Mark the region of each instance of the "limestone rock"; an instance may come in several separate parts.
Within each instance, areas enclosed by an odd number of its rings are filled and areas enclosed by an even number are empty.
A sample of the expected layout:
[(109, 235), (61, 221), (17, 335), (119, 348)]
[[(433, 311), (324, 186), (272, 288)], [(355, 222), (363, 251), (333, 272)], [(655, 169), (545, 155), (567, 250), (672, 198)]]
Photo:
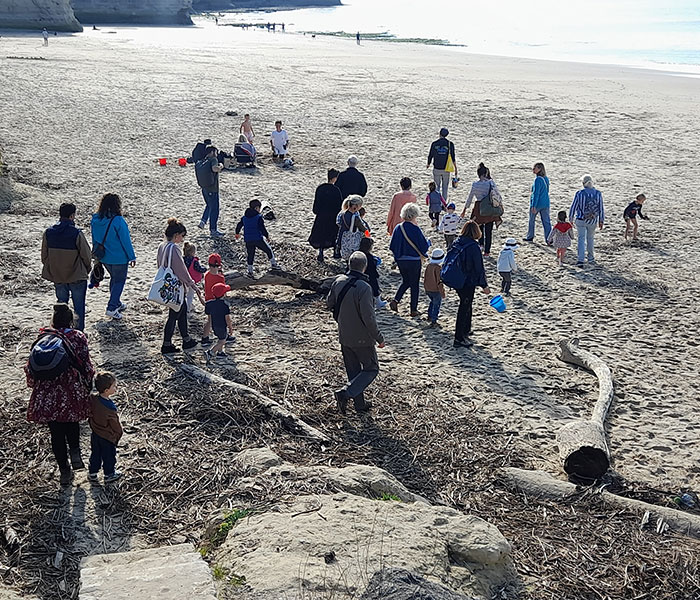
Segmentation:
[(368, 586), (359, 600), (471, 600), (467, 596), (453, 592), (444, 586), (433, 583), (404, 569), (385, 569), (375, 574), (370, 581)]
[(72, 6), (78, 19), (83, 23), (133, 23), (156, 24), (192, 24), (189, 14), (192, 7), (192, 0), (151, 0), (147, 2), (135, 2), (131, 0), (71, 0)]
[(292, 507), (281, 506), (262, 514), (255, 514), (237, 523), (216, 554), (216, 562), (245, 580), (253, 597), (283, 597), (289, 600), (313, 597), (332, 597), (337, 600), (355, 597), (363, 591), (375, 574), (389, 567), (402, 568), (458, 593), (489, 599), (491, 588), (509, 583), (513, 575), (510, 560), (510, 546), (497, 528), (477, 517), (463, 514), (451, 508), (393, 501), (379, 501), (344, 493), (339, 494), (302, 496)]
[(236, 455), (235, 462), (241, 471), (246, 475), (240, 482), (241, 487), (252, 487), (258, 484), (261, 476), (269, 487), (271, 481), (285, 482), (296, 481), (302, 482), (307, 490), (309, 485), (317, 484), (330, 492), (343, 491), (360, 496), (375, 498), (385, 494), (395, 496), (405, 502), (421, 502), (429, 504), (428, 500), (417, 494), (411, 492), (390, 474), (379, 467), (353, 464), (342, 468), (319, 466), (298, 466), (284, 462), (269, 448), (256, 448), (245, 450)]
[(69, 0), (8, 0), (0, 0), (0, 28), (12, 28), (40, 30), (45, 27), (52, 31), (64, 31), (77, 32), (83, 29), (75, 16)]
[(208, 566), (190, 544), (180, 545), (87, 557), (81, 561), (81, 581), (80, 600), (123, 600), (167, 598), (169, 600), (217, 600), (211, 574)]

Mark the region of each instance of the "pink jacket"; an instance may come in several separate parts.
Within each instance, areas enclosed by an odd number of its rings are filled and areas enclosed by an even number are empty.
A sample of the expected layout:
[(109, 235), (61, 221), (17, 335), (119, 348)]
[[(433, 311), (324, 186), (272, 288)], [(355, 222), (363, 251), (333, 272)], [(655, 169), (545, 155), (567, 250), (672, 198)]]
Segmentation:
[(394, 229), (402, 220), (400, 216), (400, 211), (405, 204), (413, 202), (413, 203), (417, 202), (416, 196), (408, 190), (403, 190), (395, 194), (392, 199), (387, 218), (387, 230), (389, 234), (392, 234)]

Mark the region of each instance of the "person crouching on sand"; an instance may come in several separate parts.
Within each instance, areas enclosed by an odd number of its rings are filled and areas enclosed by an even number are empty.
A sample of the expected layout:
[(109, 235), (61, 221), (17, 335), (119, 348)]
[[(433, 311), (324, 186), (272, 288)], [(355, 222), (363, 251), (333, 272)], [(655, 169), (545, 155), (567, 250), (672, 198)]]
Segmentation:
[(639, 194), (634, 201), (627, 206), (624, 212), (623, 216), (626, 223), (625, 236), (625, 240), (629, 239), (631, 234), (633, 242), (637, 240), (638, 225), (637, 216), (644, 220), (650, 220), (647, 216), (642, 213), (642, 207), (647, 197), (643, 194)]

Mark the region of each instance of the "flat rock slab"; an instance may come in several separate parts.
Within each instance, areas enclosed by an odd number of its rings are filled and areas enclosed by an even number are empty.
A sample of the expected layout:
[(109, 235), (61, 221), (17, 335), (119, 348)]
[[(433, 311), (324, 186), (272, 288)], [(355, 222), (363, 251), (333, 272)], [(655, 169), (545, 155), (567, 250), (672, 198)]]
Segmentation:
[(112, 554), (96, 555), (84, 558), (81, 563), (81, 583), (80, 600), (217, 600), (210, 569), (189, 543), (171, 546)]

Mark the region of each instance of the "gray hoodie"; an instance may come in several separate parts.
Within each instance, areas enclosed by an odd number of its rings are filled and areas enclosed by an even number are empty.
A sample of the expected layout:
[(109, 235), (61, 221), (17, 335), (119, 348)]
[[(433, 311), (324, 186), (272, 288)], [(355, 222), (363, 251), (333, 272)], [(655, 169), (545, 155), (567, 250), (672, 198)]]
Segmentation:
[(351, 287), (343, 299), (340, 307), (338, 319), (339, 337), (341, 345), (351, 347), (372, 347), (378, 343), (383, 343), (384, 339), (377, 326), (372, 289), (368, 282), (367, 276), (356, 271), (351, 271), (346, 274), (338, 276), (332, 286), (326, 301), (328, 308), (332, 310), (335, 306), (338, 295), (351, 279), (357, 278), (355, 285)]

